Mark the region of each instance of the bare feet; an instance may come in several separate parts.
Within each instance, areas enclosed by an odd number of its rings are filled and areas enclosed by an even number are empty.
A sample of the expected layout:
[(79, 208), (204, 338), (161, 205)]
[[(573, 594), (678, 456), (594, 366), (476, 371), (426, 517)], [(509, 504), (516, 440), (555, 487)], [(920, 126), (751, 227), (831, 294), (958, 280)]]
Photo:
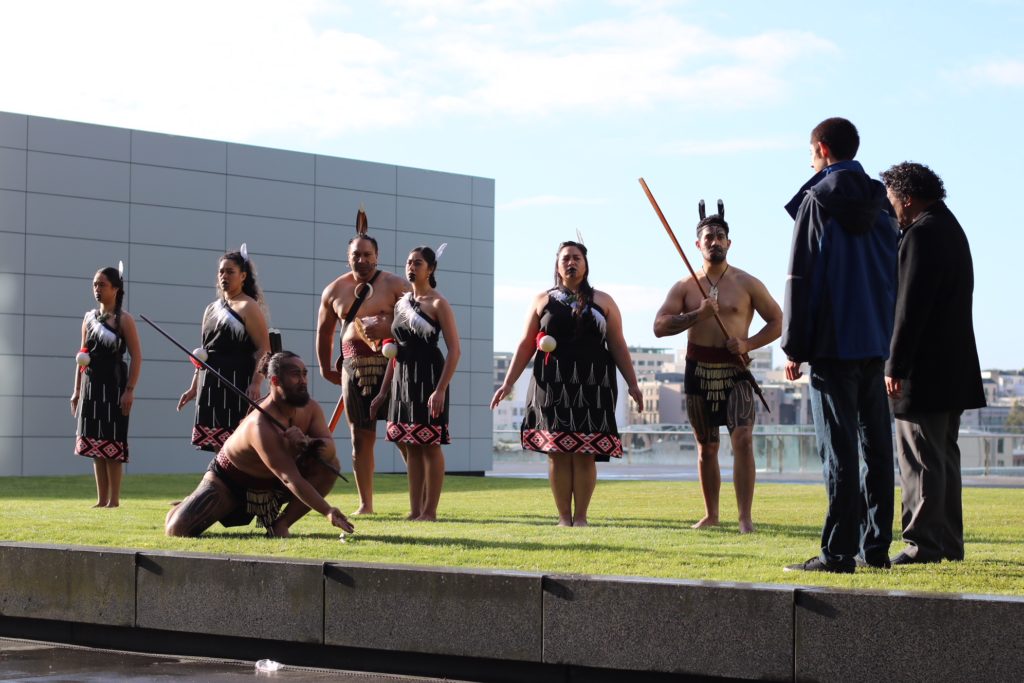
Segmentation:
[(752, 520), (739, 520), (739, 532), (742, 534), (752, 533), (756, 531), (755, 525), (753, 524)]
[(557, 526), (564, 527), (569, 527), (573, 526), (573, 522), (571, 516), (561, 516), (560, 514), (559, 519)]
[(572, 527), (584, 527), (589, 526), (586, 518), (577, 519), (575, 517), (572, 522)]
[(372, 505), (362, 504), (350, 515), (354, 516), (365, 515), (370, 515), (375, 514), (373, 510)]
[(432, 522), (437, 522), (436, 515), (432, 515), (422, 514), (413, 521)]
[(273, 523), (271, 528), (272, 532), (275, 537), (285, 538), (290, 537), (290, 531), (288, 526), (281, 524), (281, 519)]
[(104, 501), (100, 501), (93, 505), (92, 508), (103, 508), (107, 507), (107, 503)]
[(119, 503), (117, 502), (110, 502), (105, 506), (108, 508), (115, 508), (119, 507)]
[(420, 513), (416, 512), (410, 512), (404, 519), (407, 521), (416, 521), (420, 515)]
[(690, 527), (693, 529), (699, 529), (707, 527), (715, 526), (719, 526), (719, 521), (717, 517), (712, 517), (707, 515)]

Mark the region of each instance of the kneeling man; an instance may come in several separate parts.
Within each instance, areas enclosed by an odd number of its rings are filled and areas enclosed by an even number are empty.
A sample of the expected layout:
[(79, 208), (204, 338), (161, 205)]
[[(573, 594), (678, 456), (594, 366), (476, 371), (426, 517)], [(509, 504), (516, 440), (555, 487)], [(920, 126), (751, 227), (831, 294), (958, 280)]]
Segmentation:
[[(347, 532), (355, 530), (347, 518), (323, 498), (333, 487), (336, 475), (324, 463), (338, 469), (334, 444), (319, 404), (311, 400), (307, 388), (307, 369), (298, 355), (282, 350), (270, 357), (266, 374), (270, 380), (270, 394), (259, 404), (280, 423), (290, 425), (284, 432), (262, 413), (253, 410), (240, 424), (211, 463), (201, 482), (193, 493), (170, 511), (164, 529), (169, 536), (197, 537), (217, 521), (226, 527), (248, 525), (254, 517), (273, 536), (288, 536), (290, 526), (312, 509), (327, 517), (331, 524)], [(310, 442), (315, 439), (321, 443), (318, 451), (308, 452)]]

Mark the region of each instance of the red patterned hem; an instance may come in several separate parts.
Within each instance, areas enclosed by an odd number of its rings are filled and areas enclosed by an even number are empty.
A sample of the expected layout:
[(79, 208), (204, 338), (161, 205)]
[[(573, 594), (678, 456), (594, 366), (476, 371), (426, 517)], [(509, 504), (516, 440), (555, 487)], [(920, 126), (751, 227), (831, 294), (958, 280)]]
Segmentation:
[(545, 453), (560, 452), (598, 455), (618, 457), (622, 457), (622, 447), (620, 438), (616, 435), (604, 433), (554, 432), (536, 429), (523, 430), (521, 437), (522, 449)]
[(233, 432), (233, 430), (224, 428), (212, 428), (201, 425), (195, 425), (193, 429), (191, 442), (197, 449), (214, 452), (218, 453)]
[(127, 463), (129, 458), (129, 452), (127, 444), (123, 442), (79, 436), (76, 442), (76, 454), (85, 457)]
[(440, 445), (450, 444), (451, 440), (447, 425), (426, 425), (410, 423), (402, 423), (388, 422), (386, 438), (389, 441), (417, 446)]

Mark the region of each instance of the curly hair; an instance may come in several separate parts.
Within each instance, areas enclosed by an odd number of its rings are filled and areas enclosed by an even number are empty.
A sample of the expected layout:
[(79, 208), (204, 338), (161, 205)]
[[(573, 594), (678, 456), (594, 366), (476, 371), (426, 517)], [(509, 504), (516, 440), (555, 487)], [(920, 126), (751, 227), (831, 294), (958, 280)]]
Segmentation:
[[(243, 258), (242, 254), (238, 251), (232, 251), (221, 256), (218, 262), (226, 260), (235, 264), (241, 272), (248, 275), (242, 284), (242, 289), (244, 293), (263, 306), (264, 303), (262, 291), (257, 282), (255, 265), (250, 258)], [(218, 279), (217, 286), (218, 291), (224, 294), (220, 287), (220, 283)]]
[(903, 199), (913, 198), (927, 202), (939, 201), (946, 198), (946, 191), (942, 179), (926, 165), (914, 162), (907, 161), (894, 165), (879, 175), (884, 185), (895, 195)]
[(859, 134), (854, 124), (845, 118), (833, 117), (824, 120), (812, 130), (810, 138), (811, 144), (821, 142), (828, 146), (833, 158), (840, 161), (853, 160), (859, 148)]

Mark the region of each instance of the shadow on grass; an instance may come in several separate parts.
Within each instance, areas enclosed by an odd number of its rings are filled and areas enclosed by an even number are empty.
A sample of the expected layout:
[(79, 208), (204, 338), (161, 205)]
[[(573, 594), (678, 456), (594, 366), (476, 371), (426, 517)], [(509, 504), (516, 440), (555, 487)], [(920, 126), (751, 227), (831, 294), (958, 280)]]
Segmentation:
[(504, 517), (493, 517), (481, 518), (441, 515), (437, 522), (474, 526), (479, 525), (526, 525), (546, 527), (557, 527), (557, 515), (553, 514), (546, 515), (540, 514), (526, 514)]
[[(590, 544), (547, 542), (537, 542), (486, 540), (455, 537), (423, 537), (403, 535), (368, 534), (359, 533), (349, 537), (348, 543), (356, 545), (369, 542), (394, 545), (454, 547), (470, 550), (491, 549), (503, 549), (523, 551), (540, 551), (563, 550), (587, 554), (594, 552), (621, 552), (628, 549), (624, 546), (604, 544)], [(337, 541), (337, 536), (332, 534), (315, 533), (301, 536), (305, 539), (323, 538)], [(636, 548), (629, 548), (630, 552), (637, 553)], [(655, 549), (643, 552), (654, 554)]]

